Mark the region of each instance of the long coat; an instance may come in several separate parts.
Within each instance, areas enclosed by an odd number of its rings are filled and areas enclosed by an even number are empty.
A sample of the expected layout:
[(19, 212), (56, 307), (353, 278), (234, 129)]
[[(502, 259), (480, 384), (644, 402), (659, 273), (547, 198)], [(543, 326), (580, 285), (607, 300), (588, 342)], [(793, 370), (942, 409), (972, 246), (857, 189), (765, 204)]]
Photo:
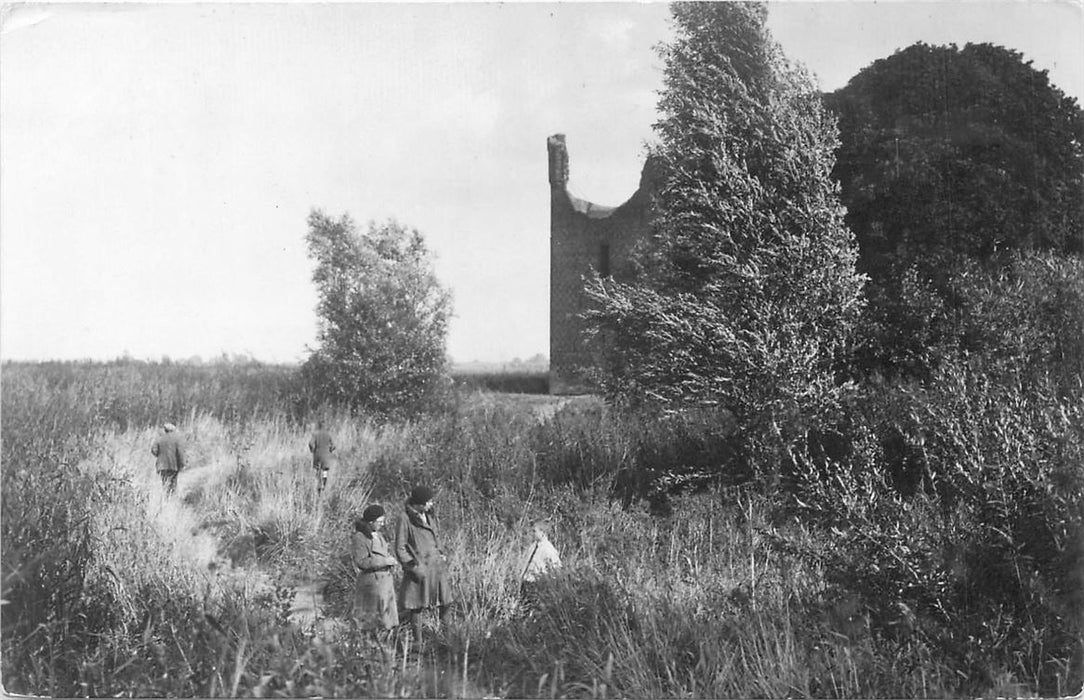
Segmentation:
[(361, 522), (352, 536), (352, 559), (356, 575), (354, 598), (354, 615), (365, 628), (391, 629), (399, 624), (394, 587), (392, 570), (395, 560), (390, 553), (388, 544), (380, 533), (372, 530), (367, 523)]
[(334, 443), (330, 434), (325, 430), (317, 430), (309, 441), (309, 448), (313, 455), (313, 467), (316, 469), (321, 469), (325, 470), (329, 469), (333, 461), (332, 453), (335, 449)]
[(396, 537), (396, 555), (404, 569), (404, 578), (400, 589), (399, 600), (401, 607), (406, 610), (415, 610), (435, 606), (445, 606), (454, 601), (448, 579), (446, 562), (439, 546), (438, 530), (435, 518), (431, 512), (425, 517), (408, 504), (398, 522)]
[(156, 458), (156, 471), (160, 473), (175, 473), (183, 469), (185, 465), (183, 450), (179, 438), (172, 432), (167, 432), (160, 436), (151, 448), (151, 452)]

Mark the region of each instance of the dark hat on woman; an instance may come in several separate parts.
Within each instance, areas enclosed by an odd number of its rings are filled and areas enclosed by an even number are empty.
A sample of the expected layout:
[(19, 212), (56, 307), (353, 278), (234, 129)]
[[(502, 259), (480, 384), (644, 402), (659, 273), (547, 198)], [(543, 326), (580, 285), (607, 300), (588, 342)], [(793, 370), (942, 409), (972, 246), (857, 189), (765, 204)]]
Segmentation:
[(371, 504), (363, 511), (362, 520), (370, 523), (374, 522), (379, 518), (385, 515), (385, 509), (378, 504)]
[(425, 486), (417, 486), (411, 491), (408, 503), (412, 505), (423, 505), (434, 498), (434, 494), (433, 490)]

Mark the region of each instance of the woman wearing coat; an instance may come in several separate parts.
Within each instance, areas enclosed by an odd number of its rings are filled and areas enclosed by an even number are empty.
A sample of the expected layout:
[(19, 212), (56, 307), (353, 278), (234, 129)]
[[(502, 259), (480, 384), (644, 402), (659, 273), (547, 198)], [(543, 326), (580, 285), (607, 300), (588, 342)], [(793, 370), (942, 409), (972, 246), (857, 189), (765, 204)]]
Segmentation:
[(388, 544), (379, 531), (386, 521), (383, 507), (374, 504), (367, 507), (359, 520), (355, 521), (355, 531), (352, 536), (352, 559), (356, 574), (354, 605), (355, 616), (363, 627), (388, 630), (399, 624), (393, 581), (392, 570), (395, 560), (391, 555)]
[(399, 520), (396, 537), (396, 555), (404, 570), (404, 577), (399, 596), (400, 607), (406, 612), (413, 625), (415, 638), (419, 638), (421, 621), (419, 616), (423, 611), (438, 608), (440, 619), (444, 619), (449, 607), (453, 601), (451, 588), (448, 580), (446, 562), (439, 545), (439, 532), (433, 510), (434, 491), (424, 486), (418, 486), (411, 493), (405, 507), (405, 512)]

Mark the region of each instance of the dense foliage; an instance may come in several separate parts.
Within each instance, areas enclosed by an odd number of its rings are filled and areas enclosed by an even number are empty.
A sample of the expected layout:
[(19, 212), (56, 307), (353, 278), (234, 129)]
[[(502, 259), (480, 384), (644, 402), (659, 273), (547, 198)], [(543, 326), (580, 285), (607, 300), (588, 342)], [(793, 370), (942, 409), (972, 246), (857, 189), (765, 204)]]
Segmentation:
[(898, 378), (930, 380), (940, 366), (965, 355), (999, 376), (1021, 372), (1031, 379), (1051, 372), (1060, 386), (1075, 387), (1084, 372), (1084, 264), (1079, 257), (1045, 254), (1013, 256), (1000, 265), (963, 258), (950, 267), (954, 274), (938, 284), (913, 266), (892, 283), (890, 293), (880, 285), (871, 285), (874, 295), (863, 331), (865, 340), (856, 359), (855, 371)]
[(417, 412), (436, 396), (446, 377), (446, 332), (451, 310), (451, 294), (441, 286), (432, 269), (431, 256), (420, 233), (391, 220), (381, 225), (371, 224), (361, 233), (347, 214), (335, 221), (317, 210), (310, 213), (307, 238), (310, 256), (315, 262), (313, 278), (318, 290), (319, 345), (303, 366), (302, 375), (307, 385), (325, 402), (378, 413)]
[[(1084, 451), (1080, 406), (1084, 405), (1084, 268), (1081, 258), (1082, 119), (1080, 109), (1014, 52), (987, 45), (937, 48), (918, 45), (874, 64), (828, 99), (841, 114), (842, 144), (837, 172), (861, 250), (860, 264), (872, 277), (863, 346), (852, 371), (865, 379), (842, 427), (851, 451), (839, 459), (815, 466), (810, 459), (797, 497), (807, 522), (821, 522), (826, 539), (822, 560), (831, 579), (863, 600), (882, 635), (942, 656), (979, 683), (987, 682), (998, 649), (1013, 650), (1015, 676), (1032, 678), (1044, 694), (1070, 694), (1079, 687), (1084, 640), (1081, 563), (1084, 558), (1084, 485), (1079, 468)], [(1058, 678), (1065, 670), (1074, 680), (1067, 690)]]
[(733, 412), (751, 448), (761, 454), (757, 464), (768, 470), (809, 430), (830, 419), (845, 389), (837, 371), (849, 348), (861, 308), (862, 280), (855, 270), (856, 251), (830, 174), (836, 142), (834, 126), (808, 76), (787, 62), (767, 32), (765, 7), (749, 3), (680, 3), (672, 6), (677, 38), (661, 50), (666, 68), (657, 132), (661, 142), (651, 151), (666, 174), (657, 194), (654, 233), (639, 255), (640, 277), (626, 284), (596, 278), (587, 291), (595, 307), (587, 314), (603, 369), (600, 381), (610, 394), (668, 405), (722, 406)]
[(1063, 684), (1068, 676), (1079, 689), (1084, 638), (1084, 512), (1084, 476), (1078, 468), (1084, 458), (1084, 396), (1079, 389), (1062, 398), (1050, 383), (1001, 382), (964, 363), (939, 367), (931, 382), (871, 388), (853, 408), (853, 451), (844, 459), (817, 467), (809, 461), (795, 501), (805, 523), (819, 523), (823, 539), (807, 551), (825, 566), (826, 575), (841, 589), (858, 596), (878, 635), (927, 649), (967, 675), (971, 690), (993, 681), (993, 668), (1009, 667), (1015, 677), (1032, 679), (1044, 695), (1065, 696), (1073, 692)]
[(848, 220), (860, 246), (859, 267), (870, 275), (868, 316), (857, 370), (928, 378), (944, 356), (944, 348), (974, 346), (976, 326), (968, 323), (968, 296), (959, 288), (986, 274), (996, 279), (1016, 255), (1044, 252), (1059, 256), (1080, 254), (1084, 245), (1084, 115), (1074, 98), (1068, 97), (1017, 52), (988, 44), (967, 44), (963, 49), (919, 43), (873, 63), (825, 100), (840, 119), (840, 146), (834, 174), (839, 180)]
[(889, 270), (921, 261), (929, 271), (958, 255), (984, 259), (1013, 251), (1081, 252), (1084, 241), (1084, 116), (1074, 98), (1068, 97), (1016, 51), (988, 44), (968, 44), (963, 48), (916, 44), (878, 61), (859, 72), (846, 86), (827, 96), (828, 105), (839, 114), (841, 142), (834, 174), (840, 180), (848, 221), (860, 244), (863, 268), (878, 279)]

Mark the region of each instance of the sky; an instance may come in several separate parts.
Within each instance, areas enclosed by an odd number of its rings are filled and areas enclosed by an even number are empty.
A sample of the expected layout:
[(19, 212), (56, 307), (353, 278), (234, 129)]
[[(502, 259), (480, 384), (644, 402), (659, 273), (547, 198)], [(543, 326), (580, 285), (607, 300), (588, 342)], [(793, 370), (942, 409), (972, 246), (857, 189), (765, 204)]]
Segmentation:
[[(434, 255), (436, 274), (454, 296), (447, 351), (455, 361), (501, 362), (548, 353), (549, 205), (545, 137), (564, 132), (570, 155), (570, 189), (580, 197), (604, 205), (619, 205), (635, 191), (654, 120), (663, 67), (652, 47), (670, 39), (669, 10), (664, 3), (341, 3), (327, 4), (4, 4), (0, 40), (0, 358), (8, 360), (219, 357), (223, 354), (279, 363), (302, 362), (316, 342), (316, 298), (304, 238), (311, 209), (364, 222), (394, 219), (421, 232)], [(769, 28), (789, 58), (806, 64), (826, 91), (837, 89), (870, 63), (918, 41), (934, 44), (991, 42), (1019, 51), (1066, 93), (1084, 104), (1084, 4), (1080, 0), (911, 2), (769, 2)]]

